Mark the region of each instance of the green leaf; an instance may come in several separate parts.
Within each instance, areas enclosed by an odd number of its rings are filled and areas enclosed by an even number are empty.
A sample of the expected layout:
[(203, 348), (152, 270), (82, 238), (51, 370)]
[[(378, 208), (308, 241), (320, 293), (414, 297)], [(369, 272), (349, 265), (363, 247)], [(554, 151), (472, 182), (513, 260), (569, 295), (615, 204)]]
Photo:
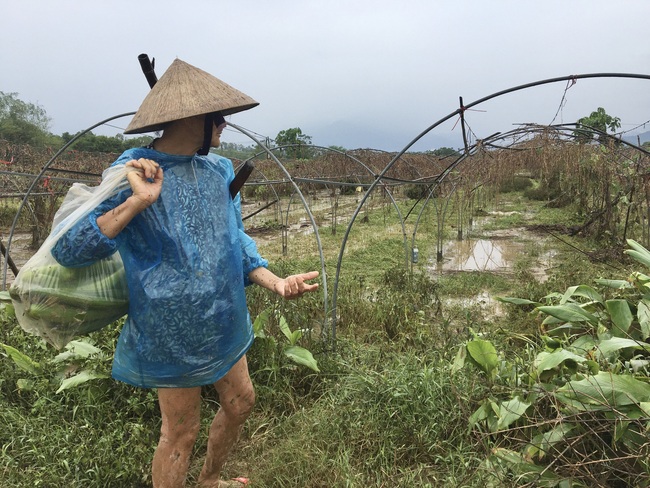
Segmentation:
[(66, 351), (59, 354), (52, 359), (53, 364), (59, 363), (75, 359), (84, 359), (101, 354), (101, 350), (86, 341), (80, 340), (76, 340), (68, 343), (65, 347)]
[(588, 335), (583, 335), (579, 337), (570, 345), (570, 349), (574, 350), (584, 355), (585, 355), (596, 347), (596, 340), (592, 336)]
[[(578, 326), (574, 324), (568, 323), (564, 323), (562, 325), (548, 330), (547, 332), (549, 336), (557, 336), (561, 337), (568, 336), (585, 331), (587, 327), (583, 325), (584, 326)], [(549, 322), (549, 324), (563, 323), (552, 317), (550, 316), (546, 319), (553, 319), (554, 322)], [(547, 325), (547, 320), (543, 320), (543, 324)]]
[(71, 388), (76, 387), (89, 381), (96, 379), (102, 379), (110, 377), (105, 374), (89, 370), (82, 370), (80, 373), (68, 378), (64, 379), (56, 393), (59, 393), (67, 389)]
[(293, 345), (297, 344), (298, 341), (298, 339), (299, 341), (303, 334), (301, 330), (297, 329), (291, 333), (290, 342), (290, 344)]
[(627, 301), (622, 299), (612, 299), (605, 302), (606, 309), (609, 313), (614, 326), (612, 329), (612, 334), (621, 337), (626, 337), (633, 320), (633, 316)]
[(266, 338), (265, 329), (267, 322), (268, 324), (269, 314), (268, 310), (264, 310), (257, 316), (253, 324), (254, 338)]
[(562, 423), (552, 428), (551, 430), (534, 437), (531, 442), (524, 451), (524, 456), (527, 458), (532, 459), (537, 456), (540, 460), (544, 458), (546, 454), (550, 453), (551, 449), (558, 443), (564, 441), (566, 435), (576, 428), (576, 424), (566, 423)]
[(650, 402), (640, 402), (639, 406), (643, 413), (645, 417), (650, 417)]
[(293, 346), (287, 346), (284, 350), (284, 354), (295, 363), (308, 367), (316, 372), (320, 372), (318, 367), (317, 362), (313, 357), (312, 353), (308, 350), (299, 346), (291, 345)]
[(632, 339), (617, 337), (613, 337), (609, 339), (603, 340), (598, 344), (598, 349), (603, 357), (609, 357), (612, 353), (620, 350), (629, 348), (638, 349), (643, 349), (650, 352), (650, 344), (643, 343)]
[(279, 327), (282, 332), (291, 343), (292, 335), (291, 331), (286, 320), (283, 316), (281, 316), (279, 322)]
[(650, 288), (647, 286), (650, 282), (650, 276), (639, 272), (633, 272), (628, 279), (631, 285), (631, 286), (635, 287), (643, 292), (647, 292)]
[(467, 351), (469, 352), (470, 356), (482, 369), (492, 377), (494, 377), (496, 373), (496, 369), (498, 366), (498, 356), (494, 347), (490, 342), (480, 339), (475, 339), (467, 343)]
[(640, 263), (650, 267), (650, 252), (643, 246), (637, 242), (631, 239), (627, 239), (627, 244), (633, 249), (624, 251), (626, 255), (627, 254)]
[(569, 382), (556, 391), (556, 397), (561, 401), (578, 409), (587, 411), (595, 409), (590, 407), (619, 407), (629, 405), (637, 405), (641, 403), (650, 401), (650, 385), (627, 374), (619, 375), (605, 372), (601, 372), (596, 375), (587, 377), (581, 380)]
[(41, 374), (42, 370), (42, 366), (37, 362), (33, 360), (28, 356), (14, 348), (10, 346), (5, 344), (1, 344), (7, 354), (14, 362), (19, 368), (32, 374), (37, 375)]
[(36, 384), (34, 380), (22, 378), (16, 381), (16, 384), (19, 390), (24, 391), (33, 391), (35, 388)]
[(632, 285), (626, 280), (599, 279), (595, 280), (595, 282), (600, 285), (615, 289), (623, 289), (632, 288)]
[(545, 325), (549, 325), (564, 324), (566, 323), (550, 315), (549, 315), (543, 320), (542, 324)]
[(454, 374), (463, 368), (464, 366), (467, 353), (467, 349), (465, 345), (461, 345), (458, 350), (453, 363), (451, 367), (451, 373)]
[(564, 349), (559, 349), (550, 353), (545, 351), (538, 354), (534, 363), (538, 374), (557, 367), (568, 360), (578, 363), (583, 363), (587, 359)]
[(564, 322), (587, 322), (593, 325), (597, 325), (598, 319), (593, 315), (582, 309), (579, 305), (572, 303), (565, 303), (567, 304), (552, 306), (542, 306), (537, 308), (540, 312), (544, 313)]
[(577, 296), (587, 298), (592, 301), (598, 302), (602, 302), (602, 298), (600, 294), (594, 289), (586, 285), (576, 285), (578, 286), (569, 287), (561, 298), (560, 303), (564, 304), (568, 302), (570, 298)]
[(515, 397), (515, 398), (501, 403), (499, 407), (498, 417), (497, 430), (502, 430), (509, 427), (509, 426), (520, 418), (530, 406), (532, 404), (522, 401), (520, 397)]
[(649, 251), (642, 245), (636, 241), (632, 239), (627, 239), (626, 241), (629, 246), (633, 249), (639, 252), (647, 254), (650, 259), (650, 251)]
[(490, 414), (494, 412), (491, 406), (491, 402), (489, 399), (484, 401), (481, 405), (469, 418), (468, 422), (470, 429), (475, 427), (477, 423), (487, 419)]
[(79, 358), (88, 358), (88, 357), (101, 354), (101, 350), (92, 344), (84, 340), (73, 340), (68, 343), (65, 347), (65, 349), (70, 351), (75, 354)]
[(517, 481), (517, 486), (521, 486), (528, 483), (532, 483), (535, 487), (544, 488), (548, 488), (557, 487), (563, 480), (545, 466), (539, 466), (526, 460), (522, 454), (505, 448), (494, 448), (492, 451), (493, 457), (506, 463), (507, 467), (511, 470)]
[(590, 374), (593, 375), (597, 375), (600, 371), (600, 366), (598, 362), (593, 360), (587, 360), (586, 364)]
[(645, 340), (650, 337), (650, 300), (644, 298), (639, 301), (637, 305), (637, 317), (642, 335), (642, 339)]
[(625, 250), (624, 253), (628, 255), (635, 260), (640, 263), (646, 266), (646, 267), (650, 267), (650, 255), (646, 253), (648, 252), (641, 252), (633, 250)]

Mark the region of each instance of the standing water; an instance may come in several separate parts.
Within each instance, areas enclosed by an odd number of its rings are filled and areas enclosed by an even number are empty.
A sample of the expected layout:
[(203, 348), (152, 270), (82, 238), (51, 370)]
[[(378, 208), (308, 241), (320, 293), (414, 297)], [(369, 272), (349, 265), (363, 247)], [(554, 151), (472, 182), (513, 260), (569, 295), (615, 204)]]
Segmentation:
[[(534, 233), (524, 228), (517, 228), (490, 232), (481, 232), (481, 237), (470, 237), (464, 240), (450, 240), (445, 242), (443, 246), (443, 258), (442, 262), (436, 262), (435, 256), (428, 261), (428, 269), (433, 273), (439, 276), (451, 273), (462, 272), (486, 272), (500, 274), (510, 274), (514, 272), (518, 262), (524, 261), (527, 267), (539, 282), (545, 282), (548, 278), (547, 272), (551, 267), (557, 251), (547, 248), (545, 239), (540, 237), (539, 233)], [(501, 302), (494, 299), (487, 290), (483, 290), (475, 296), (445, 300), (445, 304), (465, 307), (478, 306), (488, 316), (497, 316), (502, 314)]]

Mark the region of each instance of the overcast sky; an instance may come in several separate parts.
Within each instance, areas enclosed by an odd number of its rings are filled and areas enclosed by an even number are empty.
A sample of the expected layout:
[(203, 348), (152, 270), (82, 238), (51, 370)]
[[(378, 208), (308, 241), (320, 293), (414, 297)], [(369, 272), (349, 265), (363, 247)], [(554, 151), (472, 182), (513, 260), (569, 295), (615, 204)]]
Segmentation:
[[(177, 57), (214, 75), (261, 102), (257, 108), (232, 116), (229, 120), (260, 135), (274, 138), (280, 130), (299, 126), (315, 145), (400, 150), (436, 121), (457, 110), (460, 96), (466, 104), (505, 89), (544, 79), (587, 73), (625, 73), (650, 74), (650, 0), (243, 0), (231, 1), (209, 0), (0, 0), (0, 91), (19, 94), (20, 99), (42, 106), (52, 120), (52, 133), (77, 132), (107, 118), (136, 110), (149, 89), (136, 58), (142, 52), (155, 58), (158, 77)], [(556, 83), (499, 97), (466, 112), (469, 126), (477, 138), (511, 130), (519, 123), (570, 123), (602, 106), (611, 115), (620, 117), (625, 131), (650, 120), (650, 80), (598, 79), (580, 80), (566, 91), (567, 83)], [(413, 149), (461, 146), (460, 128), (455, 117), (422, 139)], [(94, 132), (113, 136), (128, 124), (129, 118), (121, 118)], [(241, 134), (228, 130), (223, 141), (247, 144), (253, 143)]]

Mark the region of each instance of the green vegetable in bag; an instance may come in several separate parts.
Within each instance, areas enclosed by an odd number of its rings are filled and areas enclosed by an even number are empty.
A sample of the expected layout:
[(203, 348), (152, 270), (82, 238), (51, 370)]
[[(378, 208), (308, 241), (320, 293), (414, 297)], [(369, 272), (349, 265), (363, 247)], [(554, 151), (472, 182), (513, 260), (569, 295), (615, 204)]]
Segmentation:
[(80, 183), (73, 184), (54, 218), (52, 232), (37, 252), (20, 271), (9, 291), (18, 322), (24, 330), (40, 336), (59, 349), (63, 348), (72, 338), (100, 329), (125, 315), (128, 311), (128, 291), (123, 263), (118, 253), (85, 267), (67, 268), (58, 264), (51, 254), (52, 247), (59, 238), (106, 199), (129, 187), (127, 173), (136, 169), (118, 165), (104, 171), (101, 184), (95, 187), (90, 187)]
[(42, 337), (59, 349), (76, 336), (95, 331), (111, 323), (125, 315), (128, 310), (128, 293), (124, 269), (119, 258), (112, 257), (97, 262), (90, 266), (79, 268), (66, 268), (57, 264), (50, 264), (22, 269), (19, 277), (9, 291), (19, 322), (24, 329)]

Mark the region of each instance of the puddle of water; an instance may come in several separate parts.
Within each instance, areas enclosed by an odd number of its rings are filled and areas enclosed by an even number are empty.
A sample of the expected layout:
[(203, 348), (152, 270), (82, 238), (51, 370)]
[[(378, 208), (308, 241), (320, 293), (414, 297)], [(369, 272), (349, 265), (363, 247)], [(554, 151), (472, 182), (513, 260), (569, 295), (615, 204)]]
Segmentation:
[[(481, 238), (468, 238), (462, 241), (450, 240), (443, 245), (443, 262), (436, 262), (436, 257), (429, 258), (429, 269), (438, 275), (455, 272), (475, 272), (512, 273), (517, 262), (523, 257), (530, 260), (530, 270), (539, 282), (545, 282), (548, 278), (547, 270), (552, 266), (557, 250), (545, 250), (545, 240), (538, 235), (523, 228), (483, 232)], [(502, 316), (505, 312), (502, 303), (496, 300), (485, 290), (474, 296), (444, 300), (445, 306), (459, 306), (465, 308), (479, 308), (486, 317), (495, 317)], [(536, 243), (540, 252), (530, 256), (530, 242)]]
[[(512, 272), (515, 264), (526, 251), (526, 241), (503, 238), (495, 239), (468, 239), (461, 241), (450, 241), (445, 244), (443, 250), (443, 262), (437, 262), (432, 266), (439, 275), (448, 272), (473, 271), (505, 273)], [(541, 283), (548, 278), (546, 271), (551, 265), (557, 251), (551, 250), (529, 259), (533, 260), (531, 271)]]
[[(506, 273), (513, 272), (515, 264), (523, 257), (530, 259), (531, 271), (540, 282), (545, 282), (548, 278), (546, 271), (551, 265), (556, 254), (556, 250), (545, 250), (538, 255), (526, 256), (530, 251), (529, 246), (531, 242), (538, 244), (540, 251), (544, 248), (545, 241), (537, 234), (530, 232), (523, 227), (514, 229), (498, 230), (487, 232), (481, 232), (482, 238), (474, 238), (470, 237), (463, 240), (450, 240), (443, 244), (442, 261), (437, 263), (434, 257), (431, 261), (431, 269), (440, 274), (451, 272), (470, 272), (474, 271), (485, 272)], [(487, 224), (495, 215), (511, 215), (517, 212), (491, 212), (488, 216), (477, 219), (473, 228), (473, 232)]]
[(443, 251), (443, 257), (448, 256), (447, 262), (443, 261), (437, 269), (453, 271), (495, 271), (507, 269), (509, 262), (503, 254), (513, 250), (499, 244), (490, 240), (482, 239), (469, 239), (464, 241), (456, 241), (448, 243)]

